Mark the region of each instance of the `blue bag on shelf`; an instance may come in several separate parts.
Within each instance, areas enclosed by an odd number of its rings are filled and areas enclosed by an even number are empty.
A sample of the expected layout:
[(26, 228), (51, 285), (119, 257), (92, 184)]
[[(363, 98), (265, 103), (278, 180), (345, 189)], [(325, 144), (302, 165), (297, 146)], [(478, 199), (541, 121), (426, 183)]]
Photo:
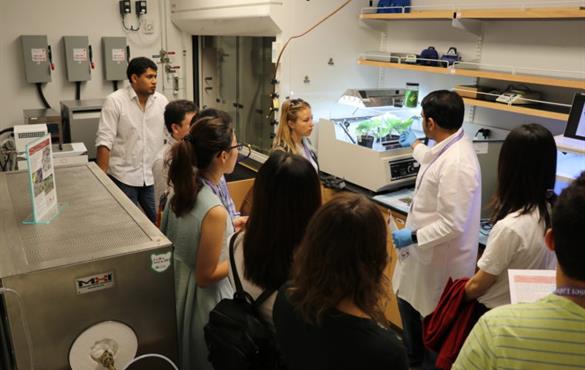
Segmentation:
[(438, 65), (439, 55), (435, 48), (433, 46), (429, 46), (429, 47), (421, 51), (418, 62), (419, 64), (429, 66), (436, 66)]
[(441, 59), (442, 61), (446, 61), (449, 65), (451, 65), (456, 62), (461, 60), (461, 57), (455, 47), (450, 47), (447, 52), (447, 53), (442, 55)]
[[(378, 5), (377, 13), (402, 13), (403, 9), (400, 7), (404, 7), (404, 13), (409, 13), (410, 9), (411, 1), (409, 0), (379, 0)], [(387, 8), (389, 7), (395, 7), (393, 8)], [(383, 8), (386, 7), (386, 9)]]

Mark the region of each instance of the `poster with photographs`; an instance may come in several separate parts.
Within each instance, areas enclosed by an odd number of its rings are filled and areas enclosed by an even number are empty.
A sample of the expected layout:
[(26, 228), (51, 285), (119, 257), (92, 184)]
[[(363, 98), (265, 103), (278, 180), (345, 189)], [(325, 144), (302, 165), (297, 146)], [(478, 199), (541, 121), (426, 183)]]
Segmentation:
[(33, 222), (36, 223), (48, 222), (58, 212), (58, 207), (56, 190), (54, 173), (53, 160), (50, 135), (48, 134), (31, 142), (26, 147), (26, 153), (28, 164), (28, 169), (33, 209)]

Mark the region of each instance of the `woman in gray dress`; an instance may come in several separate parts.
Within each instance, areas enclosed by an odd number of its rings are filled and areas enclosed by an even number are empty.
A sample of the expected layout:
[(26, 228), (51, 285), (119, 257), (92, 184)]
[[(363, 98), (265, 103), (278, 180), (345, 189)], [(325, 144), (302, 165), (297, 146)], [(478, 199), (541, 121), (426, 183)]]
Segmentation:
[(217, 186), (223, 175), (233, 171), (238, 155), (236, 138), (231, 123), (228, 115), (216, 118), (204, 118), (191, 127), (189, 135), (172, 147), (169, 165), (169, 184), (174, 189), (174, 194), (166, 206), (161, 223), (161, 230), (173, 242), (177, 323), (178, 327), (179, 351), (181, 369), (212, 370), (212, 365), (208, 361), (203, 329), (209, 318), (209, 313), (222, 298), (232, 298), (233, 289), (228, 279), (228, 252), (226, 240), (233, 232), (233, 226), (227, 211), (220, 200), (209, 187), (209, 182)]

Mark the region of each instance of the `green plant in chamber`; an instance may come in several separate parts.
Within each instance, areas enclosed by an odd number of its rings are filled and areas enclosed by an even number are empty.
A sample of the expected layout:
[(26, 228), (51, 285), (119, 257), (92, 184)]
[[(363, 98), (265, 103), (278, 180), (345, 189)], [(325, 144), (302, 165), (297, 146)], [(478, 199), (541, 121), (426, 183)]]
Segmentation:
[(412, 116), (406, 119), (401, 119), (390, 113), (385, 113), (381, 115), (372, 117), (366, 120), (359, 122), (355, 129), (356, 136), (372, 136), (377, 139), (380, 139), (389, 135), (394, 132), (399, 134), (409, 128), (413, 123), (416, 116)]

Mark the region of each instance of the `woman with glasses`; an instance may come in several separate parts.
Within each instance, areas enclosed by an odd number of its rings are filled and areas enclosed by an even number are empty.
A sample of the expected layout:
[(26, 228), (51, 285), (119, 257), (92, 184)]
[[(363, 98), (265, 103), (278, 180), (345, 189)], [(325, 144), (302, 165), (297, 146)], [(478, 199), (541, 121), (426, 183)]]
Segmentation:
[[(250, 216), (245, 232), (238, 234), (234, 243), (234, 259), (244, 290), (255, 299), (265, 290), (273, 291), (260, 307), (260, 312), (265, 321), (272, 324), (272, 310), (277, 290), (289, 277), (293, 253), (303, 236), (307, 224), (321, 203), (321, 195), (319, 179), (310, 163), (300, 156), (281, 151), (274, 151), (260, 169), (256, 177), (253, 189), (253, 198)], [(233, 274), (230, 268), (230, 279)]]
[[(236, 209), (235, 205), (231, 196), (224, 176), (222, 176), (219, 183), (216, 185), (204, 179), (202, 179), (219, 198), (224, 206), (228, 211), (236, 232), (246, 225), (248, 217), (246, 216), (241, 216), (240, 212)], [(232, 120), (228, 113), (212, 108), (208, 108), (199, 112), (192, 118), (191, 125), (195, 125), (200, 120), (204, 118), (220, 118), (231, 123)], [(239, 160), (241, 160), (249, 157), (251, 153), (251, 146), (238, 143), (235, 149), (238, 150)]]
[(205, 344), (203, 328), (208, 321), (209, 313), (221, 299), (232, 297), (233, 289), (228, 279), (228, 261), (227, 237), (234, 232), (232, 223), (226, 209), (218, 197), (207, 184), (218, 185), (223, 175), (233, 171), (238, 156), (236, 137), (230, 121), (222, 117), (202, 119), (192, 126), (188, 135), (172, 147), (170, 156), (168, 177), (174, 193), (165, 207), (161, 224), (161, 230), (172, 242), (174, 246), (173, 258), (180, 358), (181, 369), (211, 370), (212, 366), (207, 359), (208, 352)]
[(281, 114), (274, 141), (273, 142), (273, 150), (279, 150), (303, 156), (313, 165), (314, 169), (318, 172), (318, 162), (316, 154), (309, 139), (314, 126), (312, 113), (310, 104), (302, 99), (289, 99), (284, 102), (281, 107)]

